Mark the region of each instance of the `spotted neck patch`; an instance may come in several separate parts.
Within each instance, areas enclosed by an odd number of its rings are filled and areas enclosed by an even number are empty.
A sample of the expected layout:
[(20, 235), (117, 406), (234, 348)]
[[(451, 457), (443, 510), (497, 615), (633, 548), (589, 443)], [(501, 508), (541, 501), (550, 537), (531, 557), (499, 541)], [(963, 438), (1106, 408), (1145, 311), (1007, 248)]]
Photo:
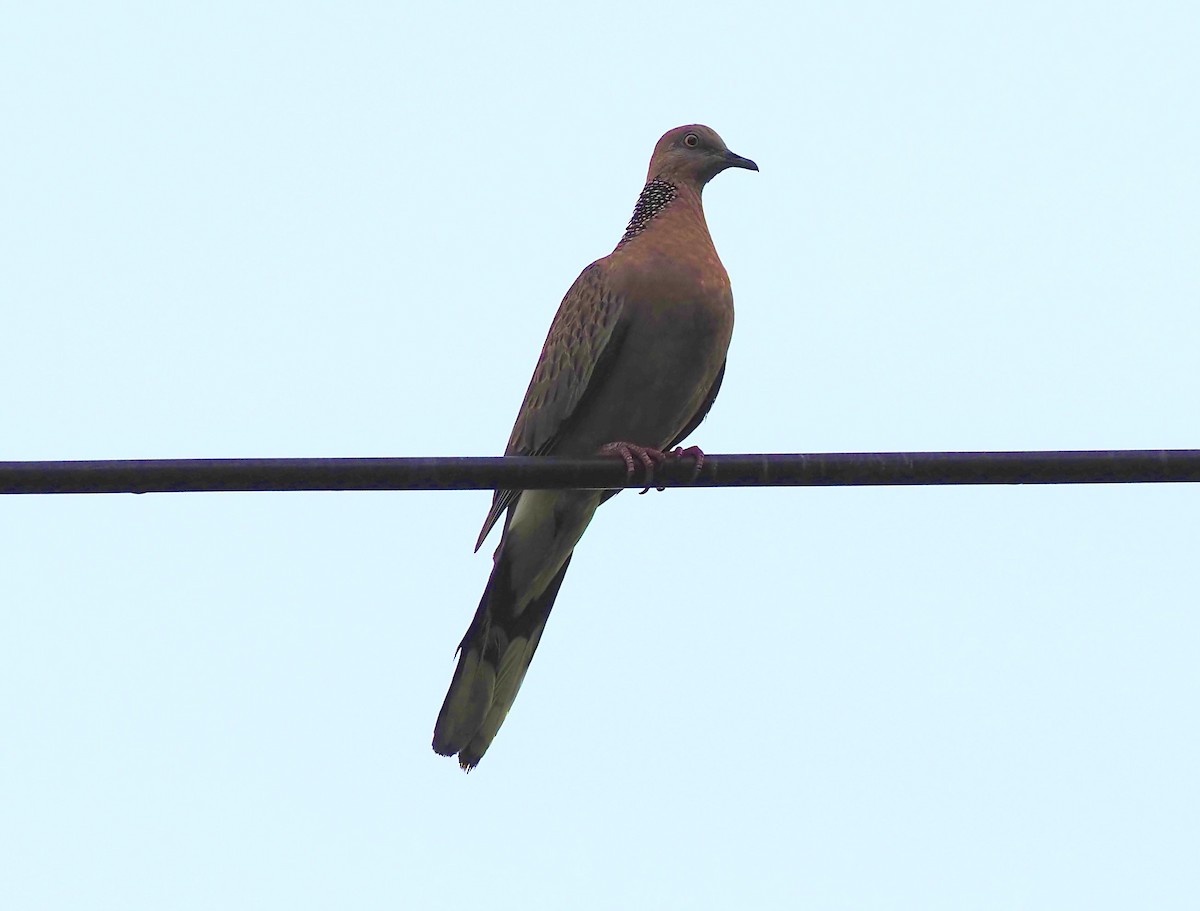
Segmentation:
[(659, 178), (649, 180), (641, 192), (626, 230), (618, 246), (628, 241), (642, 232), (653, 218), (662, 211), (676, 198), (678, 191), (676, 186)]

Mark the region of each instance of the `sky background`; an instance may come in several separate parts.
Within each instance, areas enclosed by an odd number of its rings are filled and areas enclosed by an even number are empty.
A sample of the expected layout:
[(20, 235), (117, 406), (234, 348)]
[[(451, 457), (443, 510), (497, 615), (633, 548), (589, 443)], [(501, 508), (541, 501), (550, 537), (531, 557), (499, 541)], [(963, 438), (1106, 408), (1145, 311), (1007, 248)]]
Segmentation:
[[(734, 286), (738, 314), (724, 390), (693, 441), (710, 453), (1200, 447), (1200, 9), (1194, 3), (450, 5), (446, 4), (10, 4), (0, 30), (0, 459), (500, 454), (554, 310), (578, 271), (620, 239), (658, 135), (680, 123), (707, 122), (762, 171), (722, 174), (706, 191), (708, 223)], [(520, 698), (484, 761), (469, 777), (428, 748), (433, 723), (491, 561), (471, 549), (489, 502), (487, 492), (211, 494), (7, 497), (0, 501), (0, 896), (13, 909), (467, 908), (1194, 909), (1200, 902), (1200, 628), (1199, 485), (676, 491), (608, 503), (582, 541)]]

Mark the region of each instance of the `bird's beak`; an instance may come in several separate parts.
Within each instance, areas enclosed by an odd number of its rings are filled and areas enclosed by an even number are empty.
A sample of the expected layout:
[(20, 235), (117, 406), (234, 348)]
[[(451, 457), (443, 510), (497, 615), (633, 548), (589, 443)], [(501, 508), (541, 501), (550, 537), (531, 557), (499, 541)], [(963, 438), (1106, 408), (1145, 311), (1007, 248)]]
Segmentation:
[(754, 161), (736, 154), (726, 149), (724, 157), (724, 167), (732, 167), (741, 168), (755, 171), (759, 171), (759, 167)]

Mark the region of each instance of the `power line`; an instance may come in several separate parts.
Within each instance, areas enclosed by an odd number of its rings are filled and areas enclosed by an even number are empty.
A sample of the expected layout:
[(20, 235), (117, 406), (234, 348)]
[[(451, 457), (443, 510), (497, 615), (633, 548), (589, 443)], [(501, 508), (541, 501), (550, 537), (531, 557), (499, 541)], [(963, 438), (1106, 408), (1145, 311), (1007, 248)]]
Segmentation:
[[(643, 487), (641, 471), (628, 480), (622, 461), (613, 457), (579, 459), (547, 457), (433, 457), (429, 458), (357, 458), (193, 459), (0, 462), (0, 494), (129, 493), (163, 492), (530, 489)], [(655, 471), (654, 485), (664, 487), (860, 486), (891, 485), (1036, 484), (1200, 482), (1200, 450), (1158, 450), (773, 454), (709, 455), (694, 481), (692, 458), (670, 459)]]

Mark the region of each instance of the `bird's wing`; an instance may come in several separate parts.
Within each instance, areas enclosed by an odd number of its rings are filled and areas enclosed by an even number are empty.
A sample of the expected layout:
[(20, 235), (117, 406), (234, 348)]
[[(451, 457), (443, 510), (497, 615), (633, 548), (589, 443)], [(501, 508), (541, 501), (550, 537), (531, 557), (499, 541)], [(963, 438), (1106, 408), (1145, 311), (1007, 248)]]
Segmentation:
[[(608, 290), (603, 262), (599, 260), (585, 269), (567, 292), (552, 323), (507, 445), (506, 455), (551, 455), (565, 427), (589, 392), (603, 380), (620, 347), (622, 333), (619, 328), (623, 301)], [(476, 544), (477, 551), (501, 514), (514, 503), (520, 491), (500, 490), (496, 494)]]

